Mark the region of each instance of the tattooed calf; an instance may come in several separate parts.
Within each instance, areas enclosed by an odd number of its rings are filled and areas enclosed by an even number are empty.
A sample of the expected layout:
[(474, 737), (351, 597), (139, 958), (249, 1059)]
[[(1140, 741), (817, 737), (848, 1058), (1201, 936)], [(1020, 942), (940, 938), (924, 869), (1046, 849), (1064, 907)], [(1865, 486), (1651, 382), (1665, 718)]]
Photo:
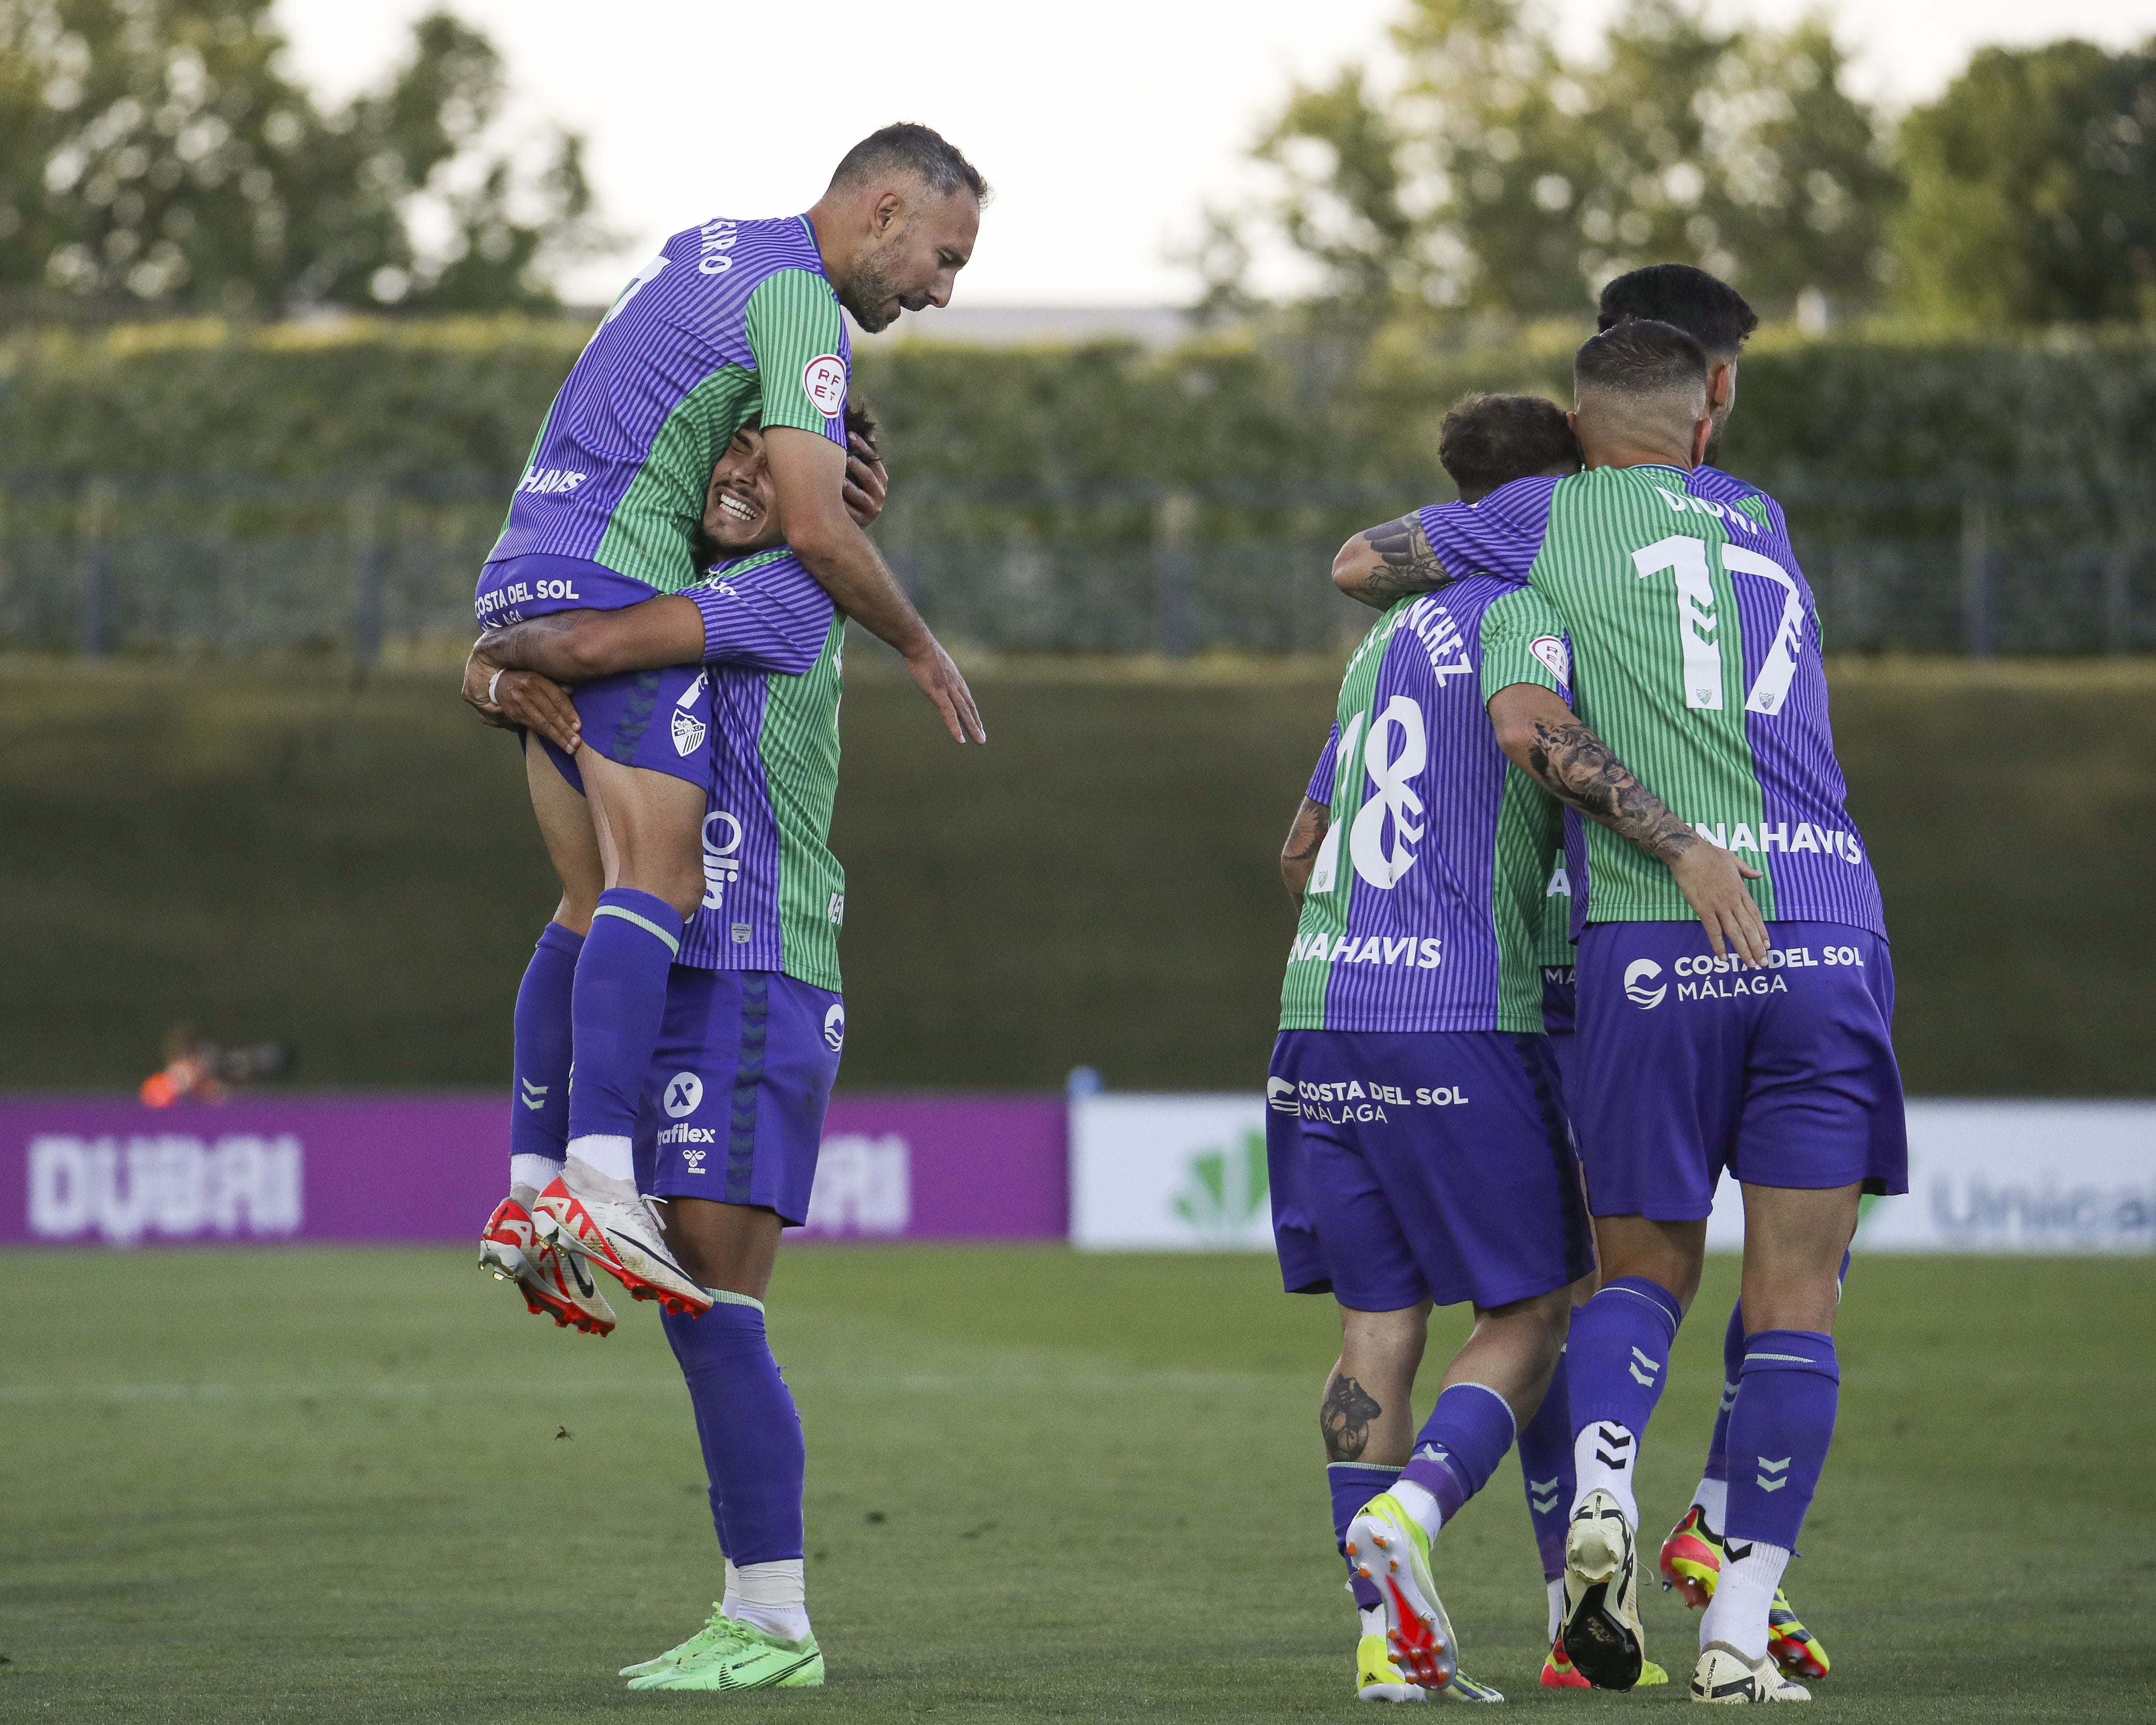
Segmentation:
[(1321, 1407), (1320, 1421), (1329, 1461), (1353, 1461), (1359, 1460), (1368, 1445), (1369, 1423), (1383, 1414), (1382, 1406), (1352, 1377), (1338, 1373), (1329, 1386)]

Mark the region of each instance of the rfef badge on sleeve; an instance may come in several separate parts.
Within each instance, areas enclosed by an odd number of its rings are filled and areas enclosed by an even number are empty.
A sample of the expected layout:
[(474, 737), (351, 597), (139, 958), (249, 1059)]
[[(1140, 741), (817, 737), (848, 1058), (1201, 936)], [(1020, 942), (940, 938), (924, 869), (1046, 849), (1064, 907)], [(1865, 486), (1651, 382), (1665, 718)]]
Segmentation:
[(827, 418), (836, 417), (844, 411), (846, 391), (846, 368), (841, 358), (834, 353), (813, 358), (805, 366), (802, 380), (804, 392), (814, 404)]

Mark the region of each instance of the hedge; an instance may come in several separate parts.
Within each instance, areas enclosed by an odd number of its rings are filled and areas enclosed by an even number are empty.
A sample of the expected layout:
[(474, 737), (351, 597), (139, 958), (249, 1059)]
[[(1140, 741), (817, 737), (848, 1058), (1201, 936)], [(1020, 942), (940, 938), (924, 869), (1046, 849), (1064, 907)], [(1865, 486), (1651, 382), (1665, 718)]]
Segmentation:
[[(1106, 487), (1195, 487), (1305, 497), (1341, 485), (1424, 494), (1435, 487), (1435, 429), (1445, 407), (1469, 388), (1532, 388), (1561, 395), (1578, 329), (1541, 326), (1505, 342), (1448, 348), (1403, 337), (1358, 355), (1286, 337), (1195, 341), (1162, 355), (1116, 343), (1009, 350), (905, 343), (860, 356), (857, 382), (887, 422), (893, 467), (914, 480), (1086, 494)], [(490, 485), (518, 471), (545, 407), (589, 332), (564, 322), (499, 319), (239, 327), (208, 322), (17, 334), (0, 345), (0, 479), (65, 481), (93, 474), (216, 476), (387, 484)], [(1726, 461), (1764, 484), (1949, 478), (2149, 481), (2156, 477), (2156, 335), (1957, 341), (1887, 329), (1813, 340), (1770, 333), (1747, 357)]]

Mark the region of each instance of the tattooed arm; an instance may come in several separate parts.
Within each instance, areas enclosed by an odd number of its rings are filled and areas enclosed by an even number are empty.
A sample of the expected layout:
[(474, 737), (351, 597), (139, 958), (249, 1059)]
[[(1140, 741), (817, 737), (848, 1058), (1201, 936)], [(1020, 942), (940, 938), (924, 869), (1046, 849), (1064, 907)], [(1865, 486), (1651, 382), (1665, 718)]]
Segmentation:
[(1518, 683), (1496, 692), (1487, 706), (1498, 742), (1510, 759), (1559, 800), (1600, 823), (1669, 868), (1685, 898), (1699, 917), (1718, 956), (1732, 949), (1755, 968), (1763, 962), (1769, 943), (1763, 919), (1743, 882), (1761, 878), (1762, 872), (1705, 839), (1652, 795), (1554, 693), (1537, 684)]
[(1331, 818), (1328, 806), (1305, 797), (1302, 801), (1283, 849), (1281, 862), (1281, 878), (1291, 899), (1300, 907), (1319, 849), (1327, 836)]
[(1332, 579), (1340, 590), (1367, 606), (1385, 610), (1406, 595), (1443, 588), (1453, 580), (1432, 549), (1418, 514), (1410, 514), (1369, 529), (1346, 542), (1337, 555), (1332, 566)]

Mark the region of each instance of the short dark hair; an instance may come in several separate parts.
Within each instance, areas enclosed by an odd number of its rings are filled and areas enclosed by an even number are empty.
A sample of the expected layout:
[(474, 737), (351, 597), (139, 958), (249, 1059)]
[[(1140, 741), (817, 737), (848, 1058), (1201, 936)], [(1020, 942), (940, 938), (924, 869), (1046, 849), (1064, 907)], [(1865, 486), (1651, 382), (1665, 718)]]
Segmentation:
[[(850, 436), (859, 436), (867, 444), (871, 457), (880, 457), (880, 428), (867, 403), (850, 391), (843, 409), (844, 429)], [(697, 569), (705, 569), (726, 559), (729, 553), (704, 531), (701, 516), (690, 532), (691, 556)], [(753, 416), (737, 430), (760, 429), (760, 419)]]
[(844, 429), (850, 436), (860, 436), (868, 446), (871, 456), (880, 456), (880, 427), (866, 403), (857, 395), (850, 391), (844, 407)]
[(1650, 394), (1689, 388), (1697, 389), (1704, 404), (1708, 363), (1702, 345), (1685, 330), (1657, 320), (1632, 318), (1622, 322), (1589, 339), (1578, 350), (1574, 361), (1575, 387), (1583, 395), (1591, 389), (1630, 395)]
[(834, 173), (830, 186), (856, 183), (895, 170), (906, 171), (921, 180), (932, 193), (942, 197), (965, 188), (983, 206), (993, 195), (987, 181), (960, 151), (931, 127), (916, 123), (902, 122), (884, 126), (855, 145), (844, 157)]
[(1578, 467), (1583, 461), (1576, 438), (1561, 408), (1543, 397), (1519, 394), (1473, 394), (1461, 399), (1445, 416), (1440, 430), (1439, 460), (1466, 502), (1476, 502), (1504, 484), (1560, 466)]
[(1605, 332), (1627, 319), (1650, 320), (1671, 325), (1690, 334), (1711, 357), (1734, 358), (1760, 320), (1740, 293), (1714, 275), (1686, 264), (1668, 263), (1644, 267), (1614, 278), (1601, 291), (1597, 328)]

